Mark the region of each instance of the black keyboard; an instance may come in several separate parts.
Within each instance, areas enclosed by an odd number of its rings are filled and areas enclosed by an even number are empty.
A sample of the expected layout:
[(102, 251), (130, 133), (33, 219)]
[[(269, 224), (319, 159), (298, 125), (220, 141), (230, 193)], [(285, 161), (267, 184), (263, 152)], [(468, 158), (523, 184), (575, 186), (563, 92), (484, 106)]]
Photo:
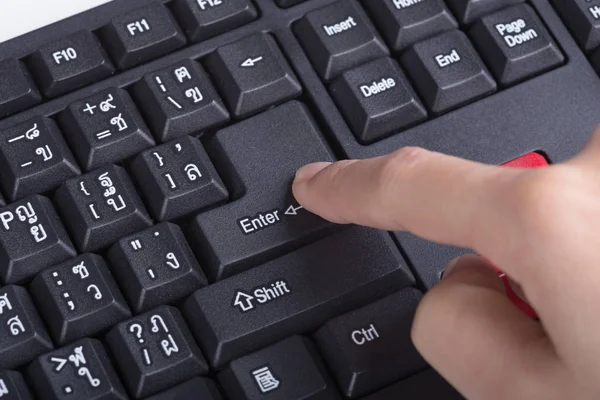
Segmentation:
[(231, 399), (313, 400), (355, 398), (371, 400), (416, 399), (452, 400), (463, 398), (425, 363), (410, 342), (410, 327), (417, 304), (426, 290), (437, 283), (447, 262), (468, 250), (434, 244), (405, 233), (391, 233), (353, 226), (335, 226), (305, 211), (291, 196), (291, 183), (296, 170), (309, 162), (378, 156), (410, 144), (499, 166), (534, 151), (554, 164), (577, 154), (600, 116), (600, 41), (600, 0), (117, 0), (0, 44), (0, 399)]

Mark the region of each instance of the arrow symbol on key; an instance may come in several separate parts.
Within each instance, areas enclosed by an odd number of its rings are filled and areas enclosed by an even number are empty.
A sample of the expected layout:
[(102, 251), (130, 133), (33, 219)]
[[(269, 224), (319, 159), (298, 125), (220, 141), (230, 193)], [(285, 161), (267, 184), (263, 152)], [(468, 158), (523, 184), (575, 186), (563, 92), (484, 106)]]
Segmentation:
[(261, 55), (260, 57), (254, 58), (249, 58), (244, 61), (241, 65), (243, 67), (253, 67), (259, 62), (263, 60), (263, 58)]
[(285, 212), (285, 215), (295, 216), (298, 215), (298, 211), (304, 208), (303, 207), (303, 206), (294, 207), (293, 205), (290, 205)]
[(234, 307), (238, 307), (240, 308), (242, 312), (247, 312), (253, 309), (254, 309), (254, 305), (252, 303), (252, 299), (253, 301), (254, 297), (247, 294), (240, 290), (238, 290), (233, 305)]

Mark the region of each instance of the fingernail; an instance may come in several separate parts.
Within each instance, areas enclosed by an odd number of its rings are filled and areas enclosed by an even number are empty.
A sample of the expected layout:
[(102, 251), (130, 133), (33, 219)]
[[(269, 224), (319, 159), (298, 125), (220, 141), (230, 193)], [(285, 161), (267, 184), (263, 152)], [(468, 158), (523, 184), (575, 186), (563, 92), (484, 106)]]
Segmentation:
[(309, 164), (299, 169), (296, 174), (294, 182), (296, 184), (305, 182), (311, 179), (318, 173), (333, 163), (327, 162), (319, 162), (317, 163)]
[(455, 269), (462, 256), (458, 256), (460, 257), (457, 257), (451, 261), (450, 262), (445, 269), (442, 274), (442, 279), (446, 279)]

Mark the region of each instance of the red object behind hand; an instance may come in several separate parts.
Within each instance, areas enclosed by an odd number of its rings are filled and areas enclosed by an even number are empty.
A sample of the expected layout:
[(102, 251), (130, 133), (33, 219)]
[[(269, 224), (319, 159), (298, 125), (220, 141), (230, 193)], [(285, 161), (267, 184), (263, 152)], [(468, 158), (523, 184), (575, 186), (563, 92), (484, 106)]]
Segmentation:
[[(500, 270), (494, 267), (494, 268), (498, 273), (504, 284), (507, 296), (519, 309), (532, 318), (537, 318), (537, 315), (534, 309), (514, 291), (506, 274)], [(524, 155), (514, 160), (508, 162), (502, 165), (503, 167), (516, 168), (534, 168), (545, 167), (549, 165), (545, 157), (537, 153), (533, 152)]]

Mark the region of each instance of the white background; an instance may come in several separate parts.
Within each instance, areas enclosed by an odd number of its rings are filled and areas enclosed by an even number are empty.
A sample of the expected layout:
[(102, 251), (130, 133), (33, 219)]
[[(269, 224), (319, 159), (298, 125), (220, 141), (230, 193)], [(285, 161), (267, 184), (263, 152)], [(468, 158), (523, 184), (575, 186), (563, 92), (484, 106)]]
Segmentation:
[(0, 43), (12, 38), (44, 26), (102, 4), (107, 3), (112, 0), (0, 0)]

